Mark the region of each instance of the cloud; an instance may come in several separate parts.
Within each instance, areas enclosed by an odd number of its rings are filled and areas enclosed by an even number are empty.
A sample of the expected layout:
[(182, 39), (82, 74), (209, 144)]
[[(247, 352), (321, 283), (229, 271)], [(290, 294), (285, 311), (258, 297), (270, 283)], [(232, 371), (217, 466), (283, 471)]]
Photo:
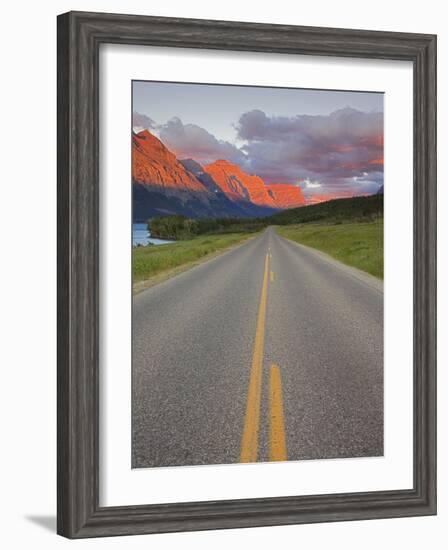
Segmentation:
[(246, 168), (270, 182), (290, 182), (302, 181), (304, 190), (312, 190), (308, 182), (319, 183), (320, 192), (325, 193), (330, 192), (359, 194), (375, 192), (382, 183), (383, 175), (383, 113), (366, 113), (349, 108), (345, 108), (324, 116), (299, 115), (291, 117), (268, 116), (262, 110), (255, 110), (244, 113), (236, 126), (238, 137), (243, 143), (241, 148), (247, 156)]
[(303, 184), (306, 189), (311, 189), (320, 188), (322, 184), (317, 181), (312, 181), (308, 178), (304, 180)]
[(174, 117), (165, 124), (160, 126), (158, 130), (160, 138), (165, 145), (176, 154), (177, 158), (192, 158), (203, 164), (211, 163), (218, 159), (224, 159), (244, 165), (246, 161), (244, 152), (234, 145), (224, 140), (220, 140), (203, 128), (194, 124), (184, 124), (178, 117)]
[(152, 130), (157, 128), (157, 124), (148, 116), (134, 111), (133, 114), (133, 130), (136, 132), (146, 129)]
[(261, 110), (254, 110), (243, 113), (235, 125), (238, 146), (227, 141), (221, 140), (200, 126), (190, 123), (184, 124), (179, 117), (172, 118), (164, 124), (158, 125), (148, 116), (134, 112), (134, 126), (141, 129), (148, 128), (156, 133), (165, 145), (181, 159), (192, 158), (202, 164), (207, 164), (219, 159), (224, 159), (237, 164), (246, 172), (258, 175), (268, 183), (290, 183), (300, 185), (306, 197), (349, 196), (375, 193), (383, 183), (383, 114), (362, 112), (348, 107), (326, 115), (269, 116)]

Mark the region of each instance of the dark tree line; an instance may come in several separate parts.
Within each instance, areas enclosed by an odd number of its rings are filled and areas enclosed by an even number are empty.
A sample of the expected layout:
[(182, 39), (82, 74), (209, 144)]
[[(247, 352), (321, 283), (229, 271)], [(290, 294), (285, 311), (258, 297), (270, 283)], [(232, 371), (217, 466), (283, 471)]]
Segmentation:
[(260, 230), (269, 225), (285, 225), (307, 223), (342, 223), (358, 221), (370, 221), (383, 216), (383, 195), (371, 195), (373, 196), (338, 199), (318, 204), (286, 210), (265, 218), (241, 218), (193, 219), (180, 215), (173, 215), (155, 218), (148, 221), (148, 229), (153, 237), (174, 240), (187, 240), (199, 235), (212, 234), (220, 234), (242, 232), (254, 232)]
[(220, 234), (240, 232), (252, 232), (260, 229), (266, 224), (263, 220), (258, 218), (250, 219), (234, 219), (230, 218), (214, 219), (209, 218), (205, 219), (191, 219), (181, 215), (172, 215), (152, 219), (148, 221), (148, 229), (153, 237), (176, 240), (185, 240), (190, 239), (196, 236), (207, 234)]

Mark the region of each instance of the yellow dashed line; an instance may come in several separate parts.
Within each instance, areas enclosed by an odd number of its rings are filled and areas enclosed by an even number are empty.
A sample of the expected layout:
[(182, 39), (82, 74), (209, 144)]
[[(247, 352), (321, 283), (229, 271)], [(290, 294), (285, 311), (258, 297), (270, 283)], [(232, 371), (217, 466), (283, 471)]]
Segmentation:
[(277, 365), (272, 364), (270, 371), (269, 400), (269, 461), (283, 461), (287, 460), (286, 440), (285, 433), (283, 408), (282, 387), (280, 370)]

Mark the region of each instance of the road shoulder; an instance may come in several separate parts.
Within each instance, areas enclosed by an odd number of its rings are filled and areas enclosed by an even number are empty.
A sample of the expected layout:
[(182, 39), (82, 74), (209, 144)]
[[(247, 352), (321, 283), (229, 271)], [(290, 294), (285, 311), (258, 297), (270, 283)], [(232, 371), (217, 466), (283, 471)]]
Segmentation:
[(251, 241), (259, 235), (259, 233), (249, 237), (238, 243), (211, 253), (198, 259), (167, 270), (152, 277), (132, 284), (132, 292), (134, 296), (154, 286), (164, 282), (174, 277), (205, 263), (223, 255), (244, 245)]
[(345, 264), (337, 260), (328, 254), (319, 250), (297, 242), (291, 239), (284, 237), (276, 232), (277, 236), (317, 257), (342, 271), (349, 276), (365, 284), (371, 288), (381, 293), (384, 293), (384, 284), (382, 280), (354, 267)]

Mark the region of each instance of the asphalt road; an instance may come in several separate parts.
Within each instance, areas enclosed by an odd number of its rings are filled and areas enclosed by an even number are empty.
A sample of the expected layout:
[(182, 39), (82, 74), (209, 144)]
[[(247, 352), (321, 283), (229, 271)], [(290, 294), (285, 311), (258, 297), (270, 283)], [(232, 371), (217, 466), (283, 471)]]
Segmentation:
[(383, 455), (383, 293), (381, 284), (317, 253), (282, 238), (270, 227), (263, 234), (218, 257), (149, 289), (133, 298), (133, 467), (148, 467), (372, 456)]

